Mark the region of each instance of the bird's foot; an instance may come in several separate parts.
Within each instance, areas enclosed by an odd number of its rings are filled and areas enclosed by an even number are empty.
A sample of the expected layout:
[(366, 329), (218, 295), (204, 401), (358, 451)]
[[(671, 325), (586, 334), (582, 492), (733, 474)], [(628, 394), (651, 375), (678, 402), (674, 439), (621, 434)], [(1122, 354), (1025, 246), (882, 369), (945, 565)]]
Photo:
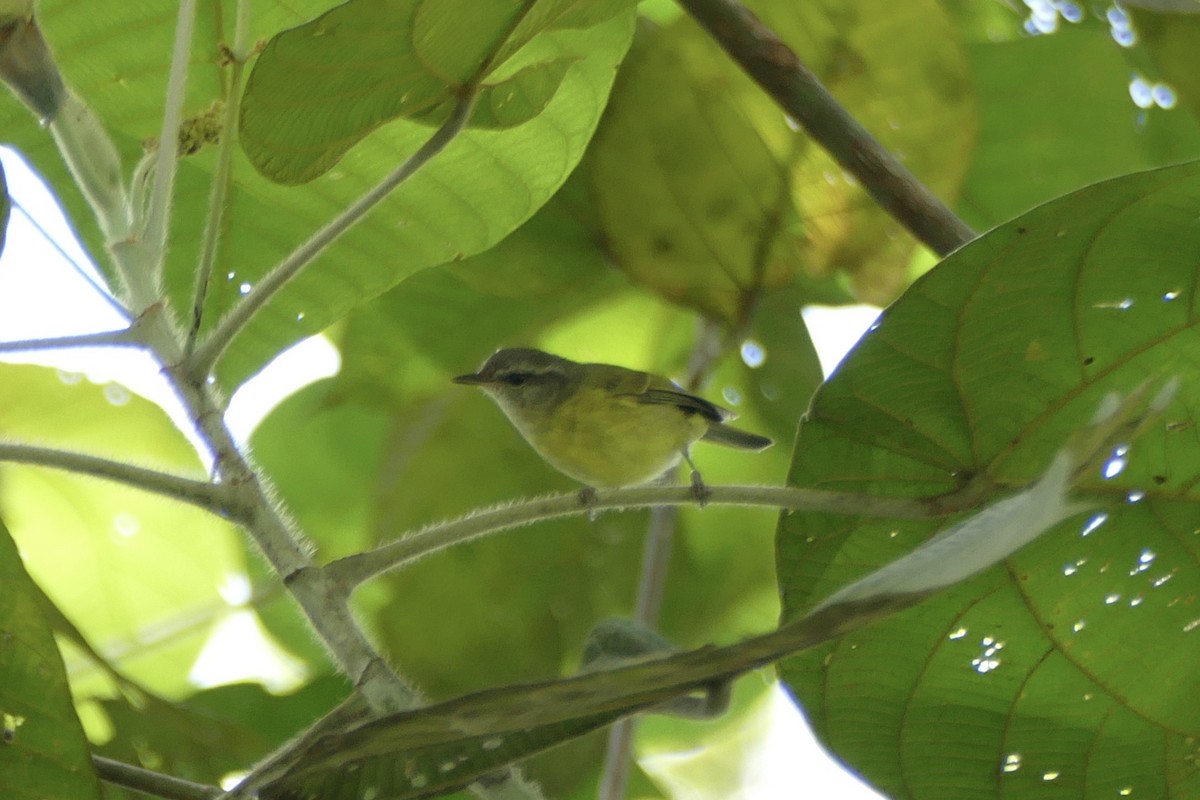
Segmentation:
[(704, 507), (712, 495), (712, 492), (703, 481), (701, 475), (698, 470), (693, 469), (691, 472), (691, 494), (698, 503), (700, 507)]
[(598, 497), (595, 487), (585, 486), (578, 491), (578, 498), (581, 505), (586, 509), (589, 522), (593, 522), (596, 518), (598, 514), (598, 510), (596, 504)]

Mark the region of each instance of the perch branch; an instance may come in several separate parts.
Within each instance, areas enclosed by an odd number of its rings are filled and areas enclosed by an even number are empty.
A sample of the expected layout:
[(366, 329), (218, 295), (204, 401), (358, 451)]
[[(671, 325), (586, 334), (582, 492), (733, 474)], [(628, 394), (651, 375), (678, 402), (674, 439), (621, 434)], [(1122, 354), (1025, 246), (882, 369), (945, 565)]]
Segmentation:
[[(597, 492), (586, 501), (576, 492), (554, 495), (490, 509), (456, 520), (440, 523), (397, 539), (370, 551), (350, 555), (330, 563), (324, 569), (338, 585), (350, 587), (444, 549), (501, 531), (560, 517), (589, 514), (604, 510), (670, 505), (689, 505), (697, 502), (691, 486), (649, 486)], [(968, 507), (949, 500), (957, 495), (926, 499), (889, 498), (862, 494), (790, 487), (758, 486), (708, 486), (706, 505), (758, 506), (835, 513), (860, 516), (916, 519), (940, 516)]]

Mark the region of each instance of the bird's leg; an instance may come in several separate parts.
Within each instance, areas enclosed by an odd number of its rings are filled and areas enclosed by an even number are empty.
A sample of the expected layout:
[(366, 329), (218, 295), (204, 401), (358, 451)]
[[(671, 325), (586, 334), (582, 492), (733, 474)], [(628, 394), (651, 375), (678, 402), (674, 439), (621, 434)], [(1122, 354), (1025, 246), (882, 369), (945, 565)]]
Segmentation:
[(597, 498), (597, 493), (594, 487), (588, 486), (584, 486), (579, 490), (578, 495), (579, 501), (582, 506), (587, 509), (587, 515), (589, 522), (594, 522), (598, 513), (595, 505)]
[(691, 469), (691, 486), (692, 494), (702, 508), (705, 505), (712, 493), (705, 484), (699, 471), (691, 459), (687, 447), (683, 451), (683, 457)]

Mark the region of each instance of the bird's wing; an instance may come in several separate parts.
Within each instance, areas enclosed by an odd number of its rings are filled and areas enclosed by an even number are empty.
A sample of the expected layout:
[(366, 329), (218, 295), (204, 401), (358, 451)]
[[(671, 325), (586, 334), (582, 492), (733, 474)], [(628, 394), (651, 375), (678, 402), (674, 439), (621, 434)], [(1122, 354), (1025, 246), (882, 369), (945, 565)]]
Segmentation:
[(639, 402), (654, 404), (664, 404), (673, 405), (687, 412), (698, 413), (705, 418), (716, 423), (722, 422), (732, 417), (732, 413), (698, 396), (676, 389), (656, 387), (647, 389), (638, 396)]

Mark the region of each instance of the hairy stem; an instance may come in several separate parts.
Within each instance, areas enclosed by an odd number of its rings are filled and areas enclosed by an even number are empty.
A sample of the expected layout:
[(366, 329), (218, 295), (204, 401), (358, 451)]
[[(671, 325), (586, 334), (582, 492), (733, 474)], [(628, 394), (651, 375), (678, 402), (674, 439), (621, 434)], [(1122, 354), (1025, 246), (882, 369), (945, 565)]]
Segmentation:
[(195, 0), (180, 0), (162, 125), (155, 167), (154, 185), (146, 215), (142, 238), (151, 253), (155, 281), (160, 280), (166, 253), (169, 217), (178, 156), (178, 144), (195, 17)]
[(184, 404), (193, 416), (193, 422), (215, 455), (217, 476), (236, 493), (235, 506), (245, 510), (239, 520), (303, 609), (311, 624), (345, 674), (355, 683), (373, 710), (378, 713), (408, 709), (417, 702), (416, 694), (385, 665), (350, 611), (346, 595), (333, 584), (323, 570), (314, 567), (302, 535), (275, 505), (262, 479), (237, 447), (210, 386), (193, 384), (189, 378), (170, 371)]
[(119, 330), (94, 333), (5, 342), (0, 342), (0, 353), (13, 353), (60, 349), (91, 347), (112, 347), (116, 346), (139, 347), (144, 346), (136, 337), (131, 327)]
[(223, 516), (230, 516), (230, 491), (223, 486), (87, 454), (17, 443), (0, 442), (0, 461), (48, 467), (109, 480), (190, 504)]
[[(653, 486), (601, 491), (583, 501), (577, 492), (560, 494), (480, 511), (464, 518), (441, 523), (410, 533), (370, 551), (350, 555), (329, 564), (325, 569), (337, 583), (351, 588), (373, 577), (401, 567), (433, 553), (501, 531), (561, 517), (593, 514), (601, 510), (638, 508), (651, 506), (696, 504), (697, 500), (691, 486)], [(840, 513), (851, 516), (888, 517), (915, 519), (935, 517), (961, 510), (965, 507), (941, 497), (929, 499), (890, 498), (852, 493), (781, 486), (707, 486), (706, 505), (760, 506), (773, 508)]]
[(225, 96), (225, 108), (202, 244), (192, 299), (192, 317), (185, 346), (185, 355), (193, 352), (203, 318), (204, 307), (215, 262), (224, 219), (224, 213), (231, 180), (232, 157), (236, 138), (240, 104), (239, 95), (245, 63), (249, 21), (249, 0), (239, 0), (236, 17), (234, 43), (229, 52), (232, 59)]

